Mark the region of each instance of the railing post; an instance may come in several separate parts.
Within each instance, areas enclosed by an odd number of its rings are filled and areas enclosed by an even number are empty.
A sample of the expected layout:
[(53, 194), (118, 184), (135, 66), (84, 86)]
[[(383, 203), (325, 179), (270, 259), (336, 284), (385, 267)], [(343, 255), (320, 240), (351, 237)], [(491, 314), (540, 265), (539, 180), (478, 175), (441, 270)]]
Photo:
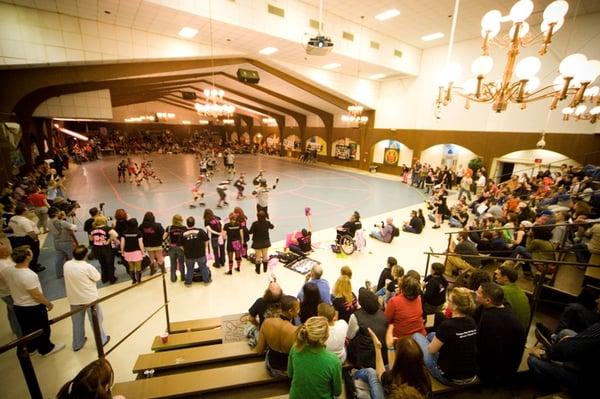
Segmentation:
[(449, 233), (448, 236), (448, 245), (446, 251), (446, 255), (444, 259), (444, 269), (448, 268), (447, 267), (448, 257), (449, 251), (450, 253), (450, 248), (452, 241), (452, 234), (454, 233)]
[(17, 347), (17, 355), (30, 395), (32, 399), (43, 399), (43, 397), (29, 354), (26, 348), (26, 342), (20, 342)]
[(428, 252), (427, 257), (425, 273), (425, 277), (429, 276), (428, 275), (428, 272), (430, 260), (430, 256), (431, 256)]
[(171, 333), (170, 326), (170, 320), (168, 304), (167, 286), (166, 281), (166, 272), (164, 271), (163, 270), (162, 277), (163, 292), (164, 298), (165, 312), (167, 329), (166, 327), (166, 329), (169, 334)]
[(533, 295), (533, 299), (531, 308), (531, 312), (526, 332), (528, 333), (535, 314), (537, 309), (544, 283), (546, 274), (542, 271), (538, 277), (536, 278), (535, 283)]
[(95, 343), (99, 359), (105, 358), (104, 348), (101, 335), (96, 305), (91, 305), (90, 310), (92, 319), (92, 323), (94, 335)]

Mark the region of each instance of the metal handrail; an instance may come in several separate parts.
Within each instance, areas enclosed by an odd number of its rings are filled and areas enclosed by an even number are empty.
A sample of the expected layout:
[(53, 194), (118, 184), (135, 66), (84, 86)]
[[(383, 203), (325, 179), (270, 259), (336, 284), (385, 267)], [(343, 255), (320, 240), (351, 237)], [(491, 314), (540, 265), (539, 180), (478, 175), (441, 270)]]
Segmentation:
[[(581, 226), (592, 225), (600, 222), (600, 220), (596, 220), (592, 222), (580, 223), (561, 223), (553, 224), (533, 225), (527, 229), (541, 227), (548, 227), (571, 226)], [(480, 229), (463, 229), (455, 231), (446, 232), (442, 233), (446, 235), (458, 234), (462, 232), (477, 232), (496, 231), (500, 231), (505, 230), (511, 228), (501, 227), (496, 228)], [(517, 229), (518, 227), (517, 225), (512, 229)]]
[(0, 355), (18, 346), (38, 337), (42, 335), (43, 331), (44, 330), (40, 329), (26, 335), (16, 339), (0, 347)]
[(153, 280), (161, 276), (161, 273), (150, 277), (140, 283), (133, 285), (127, 287), (103, 297), (96, 300), (88, 304), (83, 305), (79, 308), (65, 313), (54, 318), (49, 320), (50, 325), (54, 324), (73, 315), (86, 310), (91, 307), (99, 304), (105, 301), (121, 294), (140, 285)]

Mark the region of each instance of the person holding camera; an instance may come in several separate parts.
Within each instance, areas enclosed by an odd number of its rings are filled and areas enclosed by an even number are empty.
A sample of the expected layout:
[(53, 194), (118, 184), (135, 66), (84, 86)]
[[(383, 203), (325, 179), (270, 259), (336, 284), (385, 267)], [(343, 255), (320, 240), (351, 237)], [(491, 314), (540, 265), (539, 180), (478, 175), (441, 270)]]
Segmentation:
[(374, 227), (379, 227), (379, 230), (374, 230), (370, 233), (370, 237), (374, 238), (380, 241), (387, 243), (391, 243), (393, 237), (397, 236), (396, 232), (397, 228), (393, 224), (393, 217), (387, 217), (385, 223), (382, 221), (380, 225), (375, 224)]
[(267, 180), (262, 176), (258, 181), (258, 187), (254, 190), (252, 194), (256, 197), (257, 201), (256, 210), (257, 208), (257, 213), (263, 211), (266, 215), (267, 219), (269, 218), (268, 209), (268, 201), (269, 195), (268, 193), (276, 188), (279, 181), (279, 178), (276, 179), (275, 184), (271, 187), (267, 187)]
[(73, 251), (78, 243), (74, 233), (77, 229), (77, 225), (69, 223), (66, 219), (66, 213), (53, 207), (48, 210), (48, 214), (49, 218), (48, 227), (50, 233), (53, 238), (53, 242), (56, 253), (55, 264), (55, 269), (57, 278), (63, 278), (63, 266), (67, 260), (71, 260)]

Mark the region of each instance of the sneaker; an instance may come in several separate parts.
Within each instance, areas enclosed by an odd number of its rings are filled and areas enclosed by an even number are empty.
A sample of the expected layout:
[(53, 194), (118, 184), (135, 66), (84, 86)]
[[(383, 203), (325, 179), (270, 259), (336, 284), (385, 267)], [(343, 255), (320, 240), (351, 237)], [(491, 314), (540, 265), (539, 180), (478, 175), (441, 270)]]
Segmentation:
[(238, 267), (236, 267), (235, 270), (236, 272), (240, 272), (240, 268)]
[(539, 328), (535, 328), (535, 336), (538, 342), (543, 345), (543, 347), (547, 350), (549, 350), (552, 346), (552, 345), (551, 341), (542, 334)]
[(42, 357), (47, 357), (60, 351), (64, 349), (65, 348), (65, 344), (59, 343), (57, 345), (56, 343), (54, 347), (51, 351), (47, 353), (42, 355)]
[(226, 275), (232, 275), (232, 270), (228, 270), (230, 271), (225, 272)]
[(189, 208), (192, 209), (196, 208), (196, 205), (191, 204), (190, 206), (189, 204)]
[(87, 337), (84, 337), (82, 345), (78, 348), (73, 348), (73, 351), (76, 352), (82, 349), (84, 346), (87, 340)]
[(534, 325), (536, 325), (536, 327), (543, 336), (549, 341), (551, 341), (552, 331), (551, 333), (550, 329), (541, 322), (538, 322)]

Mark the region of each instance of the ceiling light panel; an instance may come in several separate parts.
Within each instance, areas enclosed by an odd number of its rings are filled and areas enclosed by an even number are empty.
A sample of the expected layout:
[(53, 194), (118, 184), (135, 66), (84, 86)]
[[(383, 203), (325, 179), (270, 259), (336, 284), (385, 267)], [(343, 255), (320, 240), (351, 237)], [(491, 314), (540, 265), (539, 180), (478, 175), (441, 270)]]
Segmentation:
[(279, 50), (277, 48), (273, 47), (265, 47), (258, 52), (261, 54), (266, 55), (270, 55), (275, 53)]
[(330, 70), (335, 69), (340, 67), (342, 65), (339, 63), (329, 63), (331, 64), (327, 64), (322, 67), (324, 69)]
[(395, 17), (399, 15), (400, 15), (400, 11), (394, 8), (395, 9), (390, 9), (383, 12), (375, 16), (375, 20), (376, 19), (380, 21), (384, 21)]
[(382, 73), (378, 73), (378, 74), (371, 75), (370, 74), (369, 79), (376, 80), (381, 79), (386, 77), (386, 75)]
[(198, 29), (193, 28), (189, 27), (184, 27), (179, 31), (178, 35), (185, 38), (191, 38), (195, 37), (198, 33)]
[(435, 40), (440, 39), (444, 37), (444, 34), (440, 32), (436, 32), (436, 33), (429, 34), (421, 37), (421, 40), (426, 41), (426, 42)]

